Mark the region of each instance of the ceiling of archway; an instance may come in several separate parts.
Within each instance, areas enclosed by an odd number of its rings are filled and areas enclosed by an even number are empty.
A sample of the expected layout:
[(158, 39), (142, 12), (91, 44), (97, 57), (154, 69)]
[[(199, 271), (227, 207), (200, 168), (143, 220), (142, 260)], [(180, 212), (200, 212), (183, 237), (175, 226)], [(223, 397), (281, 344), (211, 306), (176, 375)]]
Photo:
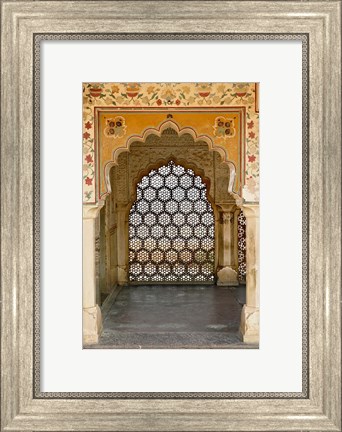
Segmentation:
[(127, 148), (130, 142), (139, 140), (143, 141), (149, 133), (160, 134), (166, 125), (174, 127), (180, 136), (183, 132), (190, 133), (196, 139), (207, 140), (209, 148), (216, 148), (221, 154), (222, 158), (233, 163), (236, 170), (236, 178), (233, 190), (247, 201), (258, 201), (259, 167), (258, 125), (259, 121), (258, 104), (258, 86), (254, 83), (123, 83), (83, 83), (83, 202), (94, 203), (106, 193), (105, 168), (114, 161), (121, 150)]

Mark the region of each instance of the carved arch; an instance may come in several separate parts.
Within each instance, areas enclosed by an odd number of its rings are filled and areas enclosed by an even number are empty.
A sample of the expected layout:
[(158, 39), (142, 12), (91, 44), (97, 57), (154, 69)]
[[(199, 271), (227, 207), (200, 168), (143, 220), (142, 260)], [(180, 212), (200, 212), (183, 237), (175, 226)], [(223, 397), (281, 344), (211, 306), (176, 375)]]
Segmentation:
[(234, 163), (228, 159), (228, 155), (225, 149), (214, 144), (211, 138), (205, 135), (197, 135), (195, 129), (188, 127), (180, 128), (178, 124), (173, 120), (168, 119), (164, 121), (156, 128), (149, 128), (145, 129), (142, 135), (132, 135), (127, 141), (125, 147), (119, 147), (113, 151), (112, 160), (106, 163), (104, 167), (104, 172), (106, 189), (107, 191), (101, 198), (105, 197), (112, 192), (110, 181), (110, 171), (112, 167), (118, 165), (118, 156), (124, 152), (130, 152), (130, 147), (132, 143), (137, 142), (145, 143), (148, 136), (151, 135), (161, 136), (163, 132), (170, 128), (174, 130), (179, 137), (186, 134), (190, 135), (193, 139), (194, 143), (203, 142), (207, 144), (209, 152), (217, 151), (220, 155), (221, 161), (229, 166), (229, 178), (228, 191), (235, 199), (240, 200), (241, 198), (237, 193), (233, 191), (233, 188), (236, 176), (236, 168)]

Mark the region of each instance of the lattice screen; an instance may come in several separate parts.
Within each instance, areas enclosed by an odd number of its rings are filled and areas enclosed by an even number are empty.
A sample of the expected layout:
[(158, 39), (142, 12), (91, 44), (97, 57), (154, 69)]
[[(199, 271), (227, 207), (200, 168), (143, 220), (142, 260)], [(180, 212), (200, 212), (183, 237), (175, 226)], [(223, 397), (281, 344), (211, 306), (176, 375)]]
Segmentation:
[(246, 218), (241, 210), (238, 216), (238, 277), (240, 282), (246, 282)]
[(200, 176), (196, 176), (194, 172), (170, 161), (168, 164), (150, 172), (137, 186), (137, 198), (132, 206), (129, 217), (129, 278), (131, 282), (163, 282), (214, 281), (214, 241), (215, 233), (214, 216), (212, 208), (207, 198), (207, 189)]

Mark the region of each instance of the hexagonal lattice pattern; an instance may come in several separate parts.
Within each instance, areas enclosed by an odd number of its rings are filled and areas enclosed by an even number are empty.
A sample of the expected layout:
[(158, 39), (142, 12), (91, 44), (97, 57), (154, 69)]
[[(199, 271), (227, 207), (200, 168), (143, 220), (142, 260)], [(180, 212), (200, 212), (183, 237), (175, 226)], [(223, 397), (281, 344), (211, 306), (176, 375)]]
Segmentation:
[(129, 277), (131, 282), (165, 282), (214, 281), (214, 239), (215, 235), (213, 210), (207, 198), (207, 189), (200, 176), (196, 176), (193, 171), (185, 168), (170, 161), (168, 164), (150, 172), (137, 186), (137, 198), (131, 209), (129, 219)]
[(238, 277), (241, 283), (246, 280), (246, 218), (241, 210), (238, 216)]

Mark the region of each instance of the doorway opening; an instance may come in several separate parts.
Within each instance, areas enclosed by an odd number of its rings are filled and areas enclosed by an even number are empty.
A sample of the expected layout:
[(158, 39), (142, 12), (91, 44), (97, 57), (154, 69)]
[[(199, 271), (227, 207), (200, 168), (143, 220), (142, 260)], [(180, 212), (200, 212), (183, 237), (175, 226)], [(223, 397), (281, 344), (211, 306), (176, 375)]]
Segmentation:
[(103, 330), (96, 348), (227, 348), (244, 347), (239, 334), (242, 307), (245, 303), (246, 243), (246, 228), (244, 216), (229, 190), (233, 175), (229, 166), (217, 151), (210, 151), (206, 142), (195, 139), (188, 133), (180, 135), (171, 128), (167, 128), (158, 136), (154, 134), (148, 135), (144, 141), (131, 142), (128, 151), (121, 151), (109, 174), (111, 191), (97, 220), (95, 243), (98, 247), (96, 253), (98, 292), (108, 294), (101, 307)]
[(213, 209), (207, 195), (207, 187), (200, 176), (196, 175), (193, 170), (187, 169), (171, 160), (169, 163), (151, 171), (141, 179), (136, 188), (136, 199), (131, 208), (129, 215), (129, 283), (213, 283), (215, 271), (215, 221)]

